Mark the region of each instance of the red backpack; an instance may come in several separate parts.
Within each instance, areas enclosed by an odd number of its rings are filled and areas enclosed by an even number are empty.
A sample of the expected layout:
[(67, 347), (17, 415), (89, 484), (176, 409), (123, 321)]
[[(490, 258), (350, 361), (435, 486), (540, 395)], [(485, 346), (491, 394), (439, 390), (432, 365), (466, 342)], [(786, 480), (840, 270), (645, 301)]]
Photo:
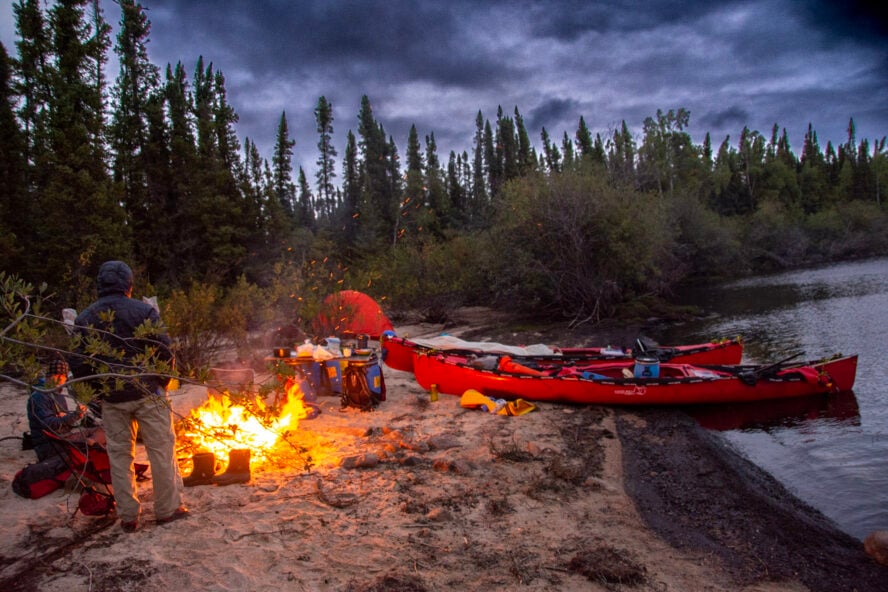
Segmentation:
[(40, 498), (61, 488), (72, 473), (64, 460), (58, 456), (51, 456), (37, 463), (29, 464), (15, 474), (12, 484), (12, 488), (15, 493), (25, 498), (32, 499)]

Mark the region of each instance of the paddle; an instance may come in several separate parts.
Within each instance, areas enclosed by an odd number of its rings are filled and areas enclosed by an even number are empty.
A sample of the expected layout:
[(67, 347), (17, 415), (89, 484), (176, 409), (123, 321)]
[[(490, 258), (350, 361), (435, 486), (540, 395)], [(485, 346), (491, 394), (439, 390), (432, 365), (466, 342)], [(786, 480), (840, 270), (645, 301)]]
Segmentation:
[(758, 379), (766, 376), (777, 371), (786, 363), (803, 355), (804, 352), (796, 352), (796, 353), (770, 365), (764, 366), (752, 371), (745, 371), (738, 373), (738, 377), (746, 384), (750, 385), (754, 385)]

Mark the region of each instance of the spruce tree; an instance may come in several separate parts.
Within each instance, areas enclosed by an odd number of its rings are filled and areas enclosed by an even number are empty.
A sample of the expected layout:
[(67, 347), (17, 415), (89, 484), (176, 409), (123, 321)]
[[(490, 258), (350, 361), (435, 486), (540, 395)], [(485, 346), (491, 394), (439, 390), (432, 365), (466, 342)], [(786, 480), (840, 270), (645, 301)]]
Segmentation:
[(433, 214), (432, 218), (429, 223), (429, 230), (433, 232), (438, 236), (443, 236), (444, 229), (451, 225), (451, 205), (445, 185), (443, 172), (439, 160), (434, 133), (425, 136), (426, 152), (425, 184), (428, 189), (428, 202)]
[(5, 48), (0, 42), (0, 136), (3, 140), (0, 144), (0, 252), (5, 253), (1, 269), (7, 273), (21, 275), (24, 270), (24, 262), (21, 257), (25, 250), (25, 244), (21, 242), (21, 231), (22, 215), (27, 211), (28, 203), (26, 197), (25, 172), (26, 167), (24, 135), (19, 127), (15, 116), (14, 105), (15, 98), (11, 83), (11, 63)]
[(451, 207), (451, 224), (456, 227), (463, 226), (468, 217), (468, 206), (466, 198), (467, 192), (462, 173), (463, 161), (462, 156), (457, 156), (455, 152), (451, 151), (449, 156), (447, 170), (447, 177), (445, 185), (449, 203)]
[(523, 118), (519, 112), (517, 105), (514, 109), (515, 142), (516, 146), (517, 176), (522, 176), (531, 172), (535, 167), (536, 161)]
[[(488, 198), (485, 170), (485, 137), (484, 120), (480, 109), (476, 115), (473, 148), (472, 173), (470, 198), (472, 211), (477, 211), (486, 205)], [(470, 214), (469, 218), (474, 217)]]
[(171, 258), (167, 263), (168, 279), (172, 285), (185, 285), (196, 273), (191, 253), (200, 239), (199, 230), (190, 217), (191, 203), (195, 184), (193, 180), (194, 172), (198, 166), (194, 126), (192, 117), (189, 87), (183, 64), (178, 62), (175, 68), (167, 64), (163, 89), (163, 110), (166, 116), (164, 122), (157, 121), (153, 126), (152, 134), (156, 139), (163, 134), (168, 136), (169, 152), (169, 183), (166, 200), (167, 224), (176, 231), (178, 239), (170, 244)]
[(282, 112), (277, 129), (276, 138), (272, 160), (272, 167), (274, 182), (274, 191), (278, 201), (283, 209), (291, 218), (295, 217), (296, 205), (295, 186), (292, 180), (292, 158), (295, 141), (290, 138), (287, 124), (286, 113)]
[[(218, 70), (213, 75), (213, 119), (216, 138), (218, 156), (220, 160), (220, 168), (225, 171), (226, 175), (225, 183), (229, 191), (233, 191), (233, 181), (240, 174), (241, 164), (239, 153), (239, 142), (234, 127), (240, 118), (227, 100), (227, 92), (224, 73)], [(236, 196), (236, 191), (231, 194)]]
[(502, 172), (502, 165), (499, 153), (490, 122), (485, 120), (484, 135), (484, 159), (491, 198), (496, 197), (503, 183)]
[(333, 128), (333, 110), (332, 105), (325, 97), (321, 96), (314, 111), (319, 137), (318, 146), (319, 154), (316, 163), (318, 167), (316, 172), (317, 188), (317, 196), (319, 209), (327, 215), (332, 213), (334, 203), (335, 159), (337, 152), (332, 142)]
[(391, 240), (391, 231), (396, 225), (396, 212), (399, 208), (397, 197), (392, 193), (393, 181), (390, 177), (393, 167), (392, 157), (384, 129), (375, 119), (369, 98), (365, 95), (361, 98), (361, 106), (358, 118), (359, 147), (362, 154), (361, 181), (361, 197), (358, 206), (357, 240), (366, 245), (373, 247)]
[(506, 182), (520, 176), (522, 169), (522, 162), (519, 158), (519, 148), (515, 128), (515, 121), (510, 117), (504, 116), (500, 107), (498, 111), (497, 136), (497, 159), (502, 165), (502, 181)]
[(583, 116), (580, 116), (578, 128), (576, 132), (576, 137), (577, 147), (580, 157), (586, 157), (591, 156), (593, 149), (593, 144), (591, 134), (587, 126)]
[[(158, 112), (157, 98), (160, 80), (159, 69), (149, 61), (146, 47), (150, 31), (150, 24), (143, 8), (132, 0), (120, 0), (121, 20), (115, 48), (120, 68), (112, 93), (114, 103), (109, 136), (113, 157), (112, 169), (114, 180), (127, 213), (128, 224), (132, 231), (133, 251), (136, 261), (146, 268), (149, 281), (157, 281), (171, 258), (167, 252), (172, 238), (169, 234), (166, 203), (168, 182), (166, 180), (168, 163), (163, 155), (168, 152), (164, 133), (152, 136), (151, 126), (161, 126), (162, 113)], [(148, 145), (153, 141), (160, 145)]]
[(89, 19), (84, 12), (85, 1), (66, 0), (58, 2), (50, 11), (48, 21), (51, 33), (53, 65), (48, 74), (52, 91), (48, 103), (47, 150), (40, 153), (34, 165), (41, 172), (39, 180), (34, 186), (39, 223), (34, 250), (34, 269), (43, 277), (67, 286), (79, 285), (93, 275), (95, 262), (129, 256), (128, 228), (124, 222), (124, 211), (112, 190), (107, 170), (107, 154), (104, 142), (105, 136), (104, 89), (102, 70), (110, 44), (108, 27), (98, 11)]
[(314, 196), (313, 196), (303, 168), (299, 166), (299, 171), (297, 179), (299, 189), (297, 201), (297, 206), (295, 220), (297, 226), (300, 227), (314, 230), (315, 226), (314, 207)]
[[(21, 99), (18, 115), (22, 123), (25, 146), (25, 160), (32, 165), (49, 149), (48, 133), (50, 106), (52, 66), (53, 61), (50, 32), (38, 0), (25, 0), (12, 4), (19, 39), (18, 44), (17, 83), (14, 91)], [(25, 219), (26, 225), (31, 223)]]
[(562, 138), (562, 145), (563, 161), (562, 168), (563, 170), (572, 169), (576, 166), (576, 159), (574, 145), (565, 131)]
[(541, 130), (541, 139), (543, 146), (544, 161), (546, 168), (550, 174), (554, 174), (560, 172), (561, 168), (561, 154), (557, 147), (552, 144), (547, 131), (544, 126)]
[(419, 230), (426, 222), (426, 217), (428, 201), (424, 170), (425, 168), (418, 135), (415, 125), (411, 125), (408, 135), (407, 142), (404, 200), (402, 207), (403, 227), (409, 238), (413, 239)]
[(358, 156), (358, 144), (355, 136), (350, 129), (346, 137), (346, 143), (343, 161), (343, 170), (342, 205), (338, 208), (334, 218), (335, 228), (340, 234), (337, 241), (341, 244), (353, 246), (356, 242), (357, 217), (359, 212), (362, 189), (361, 169)]
[[(382, 204), (382, 208), (387, 213), (390, 231), (390, 244), (394, 247), (399, 237), (401, 219), (400, 215), (403, 192), (402, 174), (400, 168), (400, 159), (394, 138), (390, 136), (386, 148), (386, 158), (387, 196)], [(379, 130), (382, 131), (382, 125)]]
[[(195, 94), (201, 99), (195, 101), (195, 115), (198, 121), (198, 155), (200, 163), (200, 173), (194, 177), (202, 184), (194, 189), (196, 212), (204, 238), (201, 251), (205, 253), (203, 278), (229, 284), (235, 281), (247, 256), (246, 243), (250, 234), (252, 222), (244, 216), (244, 200), (239, 187), (240, 163), (238, 149), (239, 143), (233, 128), (238, 118), (232, 107), (228, 104), (224, 75), (210, 64), (202, 77), (200, 66), (196, 71)], [(208, 123), (202, 120), (208, 116)]]

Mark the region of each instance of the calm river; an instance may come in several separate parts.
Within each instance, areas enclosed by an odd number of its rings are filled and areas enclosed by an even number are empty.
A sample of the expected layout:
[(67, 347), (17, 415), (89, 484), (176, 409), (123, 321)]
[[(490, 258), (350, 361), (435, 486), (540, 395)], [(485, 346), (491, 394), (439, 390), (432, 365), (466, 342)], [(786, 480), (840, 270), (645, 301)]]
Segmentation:
[(842, 529), (861, 540), (873, 530), (888, 530), (888, 258), (838, 264), (819, 268), (745, 279), (682, 294), (684, 302), (701, 306), (710, 314), (706, 319), (650, 332), (650, 336), (663, 343), (696, 342), (722, 337), (742, 336), (745, 343), (744, 363), (772, 363), (803, 350), (805, 360), (839, 353), (860, 355), (854, 393), (816, 399), (716, 408), (698, 408), (693, 411), (704, 426), (720, 430), (727, 442), (759, 466), (767, 470), (796, 495), (831, 518)]

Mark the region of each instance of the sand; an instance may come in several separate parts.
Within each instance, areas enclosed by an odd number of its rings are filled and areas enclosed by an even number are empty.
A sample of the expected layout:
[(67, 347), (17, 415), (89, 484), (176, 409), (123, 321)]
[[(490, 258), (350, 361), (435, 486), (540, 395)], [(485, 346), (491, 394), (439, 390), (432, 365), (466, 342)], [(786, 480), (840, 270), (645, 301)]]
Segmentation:
[[(24, 389), (0, 384), (0, 522), (0, 590), (83, 591), (161, 590), (266, 591), (294, 590), (407, 591), (468, 590), (603, 590), (790, 592), (825, 589), (877, 590), (869, 579), (888, 572), (872, 562), (874, 576), (831, 589), (792, 569), (768, 571), (767, 562), (735, 540), (736, 554), (695, 539), (718, 540), (715, 535), (657, 506), (655, 468), (638, 468), (650, 418), (642, 412), (541, 403), (529, 414), (511, 418), (460, 407), (458, 397), (444, 395), (434, 403), (407, 373), (384, 368), (387, 398), (373, 413), (341, 408), (338, 397), (319, 397), (320, 415), (300, 423), (295, 439), (308, 453), (284, 445), (272, 461), (253, 466), (250, 482), (224, 487), (210, 485), (186, 488), (187, 519), (164, 525), (153, 524), (151, 481), (139, 484), (144, 513), (140, 530), (126, 534), (114, 518), (87, 517), (74, 512), (78, 495), (61, 490), (35, 501), (16, 496), (9, 485), (16, 470), (35, 459), (15, 438), (27, 429)], [(174, 393), (174, 410), (182, 415), (205, 399), (206, 387), (186, 385)], [(854, 542), (837, 539), (852, 547), (847, 565), (869, 568), (862, 551), (854, 555)], [(434, 334), (440, 327), (418, 325), (399, 329), (399, 334)], [(651, 511), (687, 536), (671, 535), (651, 517)], [(686, 433), (694, 431), (680, 420), (666, 418)], [(635, 440), (627, 449), (624, 432)]]

